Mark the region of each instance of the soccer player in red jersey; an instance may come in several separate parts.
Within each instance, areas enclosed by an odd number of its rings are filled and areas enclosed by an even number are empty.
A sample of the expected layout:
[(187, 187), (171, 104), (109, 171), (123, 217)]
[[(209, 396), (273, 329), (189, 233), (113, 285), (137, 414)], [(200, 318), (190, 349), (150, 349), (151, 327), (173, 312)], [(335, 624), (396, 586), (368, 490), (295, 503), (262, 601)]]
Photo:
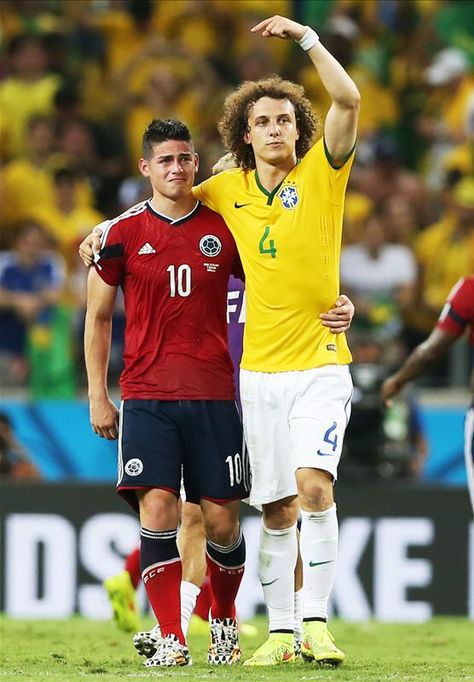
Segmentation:
[[(187, 666), (191, 659), (181, 627), (180, 590), (182, 567), (176, 542), (180, 482), (182, 476), (187, 500), (201, 505), (207, 538), (206, 553), (213, 598), (211, 606), (211, 645), (207, 659), (210, 664), (233, 663), (240, 659), (234, 603), (244, 570), (245, 546), (238, 520), (239, 501), (249, 493), (249, 471), (235, 399), (232, 363), (228, 352), (225, 312), (229, 275), (241, 273), (234, 241), (222, 218), (196, 201), (191, 192), (198, 163), (188, 129), (181, 122), (155, 120), (148, 126), (143, 139), (143, 155), (139, 163), (140, 172), (151, 181), (154, 196), (102, 225), (101, 249), (88, 279), (88, 299), (85, 332), (85, 351), (92, 429), (101, 437), (119, 440), (119, 464), (118, 491), (141, 515), (141, 571), (149, 599), (163, 634), (154, 654), (144, 662), (146, 666)], [(118, 286), (124, 291), (126, 324), (123, 372), (120, 381), (122, 399), (120, 417), (107, 392), (107, 370), (112, 313)]]
[[(453, 288), (450, 293), (436, 325), (427, 339), (413, 350), (399, 370), (386, 379), (381, 388), (382, 399), (390, 406), (392, 397), (396, 396), (407, 382), (422, 373), (430, 363), (440, 358), (465, 331), (469, 327), (469, 343), (474, 350), (474, 276), (469, 276), (459, 280)], [(465, 427), (465, 458), (469, 491), (472, 506), (474, 511), (474, 470), (473, 447), (474, 425), (474, 400), (466, 414)], [(471, 373), (471, 387), (474, 392), (474, 377)]]

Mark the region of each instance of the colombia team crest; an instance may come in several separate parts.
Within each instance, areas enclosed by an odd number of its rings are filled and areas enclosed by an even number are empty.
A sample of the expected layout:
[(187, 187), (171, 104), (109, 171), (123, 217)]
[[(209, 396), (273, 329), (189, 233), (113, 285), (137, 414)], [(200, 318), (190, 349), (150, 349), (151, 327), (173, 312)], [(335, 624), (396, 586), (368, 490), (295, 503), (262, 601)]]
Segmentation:
[(294, 209), (298, 203), (299, 199), (296, 187), (290, 185), (286, 185), (280, 189), (277, 195), (285, 209)]
[(216, 257), (221, 252), (222, 248), (221, 242), (217, 236), (208, 234), (208, 235), (203, 236), (199, 243), (199, 246), (201, 253), (209, 257)]

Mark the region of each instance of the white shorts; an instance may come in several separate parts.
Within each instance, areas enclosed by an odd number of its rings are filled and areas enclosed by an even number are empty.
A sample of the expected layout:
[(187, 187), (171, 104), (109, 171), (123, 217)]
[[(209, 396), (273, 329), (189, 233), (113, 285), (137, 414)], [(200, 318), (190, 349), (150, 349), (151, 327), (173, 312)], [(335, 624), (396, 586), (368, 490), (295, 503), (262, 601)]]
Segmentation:
[(344, 434), (350, 415), (350, 404), (352, 393), (352, 379), (347, 365), (328, 365), (323, 367), (308, 370), (273, 373), (256, 372), (242, 369), (240, 373), (240, 391), (243, 414), (244, 432), (249, 455), (252, 477), (250, 504), (255, 505), (267, 504), (297, 494), (295, 470), (304, 467), (326, 470), (337, 480), (337, 468), (341, 454)]

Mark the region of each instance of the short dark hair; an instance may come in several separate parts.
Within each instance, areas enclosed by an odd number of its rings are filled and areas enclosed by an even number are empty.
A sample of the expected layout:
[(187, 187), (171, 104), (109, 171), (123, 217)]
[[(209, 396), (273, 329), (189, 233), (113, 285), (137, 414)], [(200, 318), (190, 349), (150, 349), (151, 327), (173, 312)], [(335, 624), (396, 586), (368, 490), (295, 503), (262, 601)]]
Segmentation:
[(147, 159), (151, 158), (153, 154), (153, 145), (169, 140), (174, 140), (192, 142), (191, 134), (187, 126), (181, 121), (174, 119), (154, 119), (148, 125), (143, 136), (142, 145), (142, 149), (143, 157)]

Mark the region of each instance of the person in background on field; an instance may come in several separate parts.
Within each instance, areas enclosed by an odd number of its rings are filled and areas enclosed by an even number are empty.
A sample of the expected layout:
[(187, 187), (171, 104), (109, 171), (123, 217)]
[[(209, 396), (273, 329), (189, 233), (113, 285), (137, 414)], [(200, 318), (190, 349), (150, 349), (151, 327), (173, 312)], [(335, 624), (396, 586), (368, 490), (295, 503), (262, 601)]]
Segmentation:
[[(427, 339), (413, 350), (399, 370), (386, 379), (381, 388), (381, 396), (387, 405), (391, 404), (392, 398), (398, 394), (407, 382), (421, 374), (430, 364), (444, 355), (448, 350), (464, 333), (468, 328), (469, 332), (469, 342), (474, 351), (474, 276), (469, 276), (459, 280), (450, 293), (436, 325)], [(473, 449), (474, 425), (474, 402), (467, 411), (465, 423), (465, 456), (468, 484), (471, 501), (474, 511), (474, 472)], [(471, 376), (471, 387), (474, 392), (474, 376)]]

